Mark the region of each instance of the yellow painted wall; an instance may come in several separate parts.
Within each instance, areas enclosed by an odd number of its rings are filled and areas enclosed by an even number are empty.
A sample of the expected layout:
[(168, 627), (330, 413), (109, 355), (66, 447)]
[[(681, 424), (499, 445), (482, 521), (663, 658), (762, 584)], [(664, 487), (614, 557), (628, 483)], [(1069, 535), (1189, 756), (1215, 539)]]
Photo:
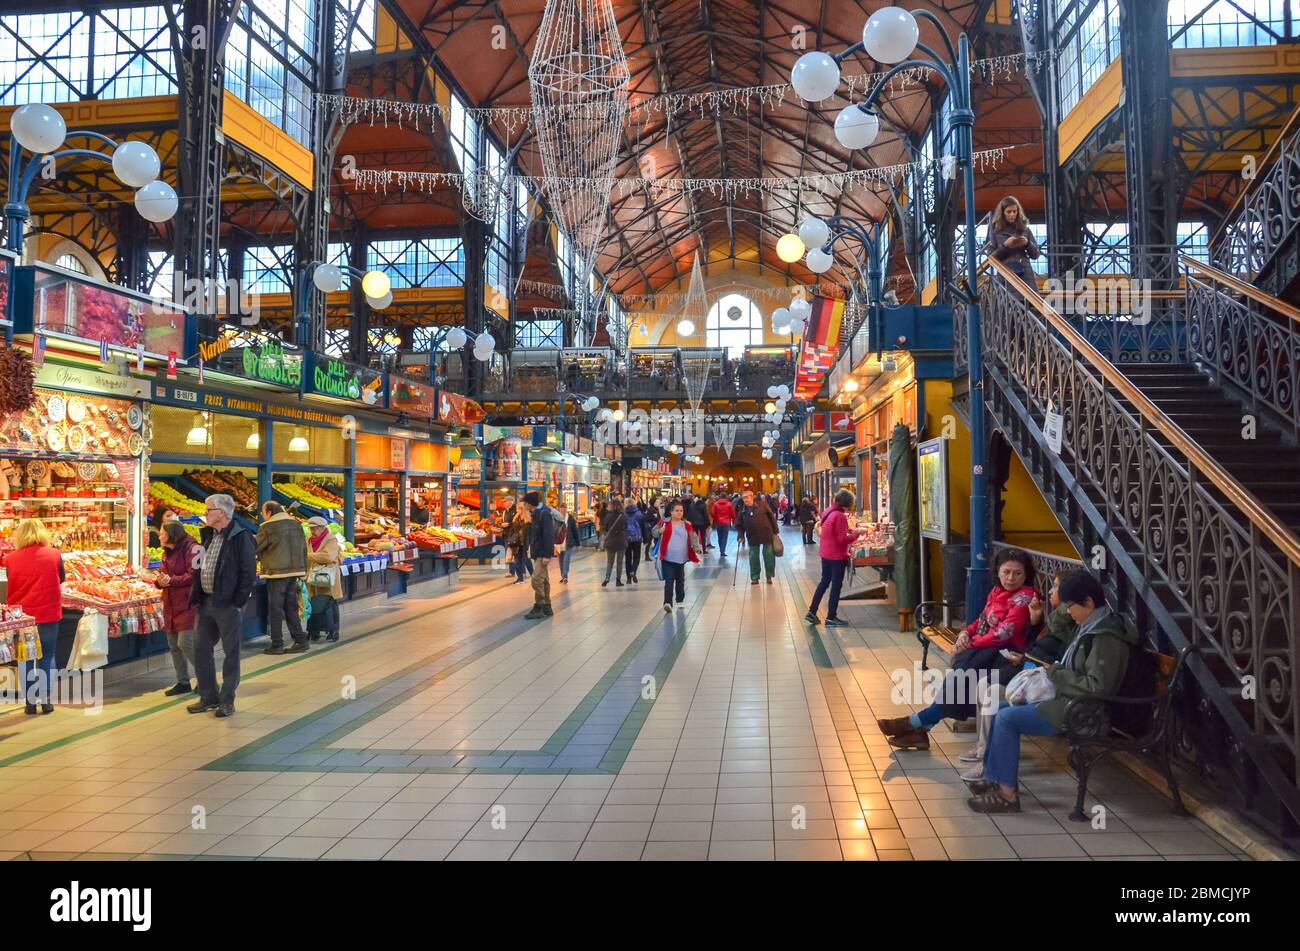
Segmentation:
[(1012, 452), (1010, 472), (1003, 496), (1005, 503), (1001, 516), (1003, 541), (1021, 547), (1073, 558), (1079, 557), (1073, 545), (1063, 531), (1019, 457)]
[(373, 34), (375, 38), (375, 52), (379, 54), (412, 49), (412, 43), (404, 32), (399, 31), (394, 20), (387, 10), (381, 6), (377, 8), (377, 13), (373, 28)]

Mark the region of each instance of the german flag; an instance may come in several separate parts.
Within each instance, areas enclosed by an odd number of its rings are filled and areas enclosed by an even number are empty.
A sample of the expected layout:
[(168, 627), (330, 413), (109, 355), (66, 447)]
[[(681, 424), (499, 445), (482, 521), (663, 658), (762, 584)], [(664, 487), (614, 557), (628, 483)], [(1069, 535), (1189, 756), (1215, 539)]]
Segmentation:
[(825, 375), (833, 365), (838, 354), (838, 345), (845, 304), (843, 300), (821, 297), (817, 297), (813, 300), (811, 313), (801, 342), (797, 365), (795, 398), (802, 400), (813, 400), (819, 391)]

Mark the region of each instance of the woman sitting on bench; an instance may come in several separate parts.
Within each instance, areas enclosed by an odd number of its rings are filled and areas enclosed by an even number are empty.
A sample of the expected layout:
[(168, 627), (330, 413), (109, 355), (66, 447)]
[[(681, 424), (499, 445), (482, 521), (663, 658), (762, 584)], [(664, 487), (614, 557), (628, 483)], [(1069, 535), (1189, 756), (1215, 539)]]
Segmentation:
[[(1055, 690), (1055, 697), (1035, 703), (1011, 705), (1004, 701), (994, 720), (984, 759), (984, 779), (969, 783), (974, 796), (967, 802), (972, 810), (982, 813), (1012, 813), (1020, 811), (1018, 788), (1019, 745), (1021, 736), (1049, 736), (1062, 732), (1066, 707), (1072, 699), (1116, 695), (1125, 675), (1137, 638), (1106, 605), (1102, 585), (1088, 572), (1079, 570), (1063, 578), (1059, 585), (1059, 598), (1077, 626), (1075, 633), (1059, 662), (1046, 666), (1046, 676)], [(1109, 728), (1104, 721), (1098, 727), (1104, 731)]]
[(989, 594), (980, 616), (959, 635), (953, 646), (952, 667), (945, 676), (936, 700), (925, 709), (908, 717), (878, 720), (878, 726), (895, 749), (929, 749), (928, 731), (945, 718), (964, 720), (977, 714), (978, 684), (1008, 663), (999, 651), (1024, 652), (1030, 625), (1029, 604), (1041, 597), (1033, 583), (1036, 576), (1032, 558), (1022, 550), (1009, 548), (998, 551), (992, 566), (998, 582)]

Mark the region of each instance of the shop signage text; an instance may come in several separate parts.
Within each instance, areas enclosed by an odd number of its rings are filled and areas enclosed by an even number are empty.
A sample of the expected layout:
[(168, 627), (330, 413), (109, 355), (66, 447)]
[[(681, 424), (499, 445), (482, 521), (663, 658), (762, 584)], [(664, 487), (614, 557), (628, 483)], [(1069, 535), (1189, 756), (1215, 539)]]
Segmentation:
[(200, 402), (209, 409), (233, 411), (248, 414), (263, 415), (301, 422), (315, 423), (332, 426), (342, 426), (345, 420), (342, 416), (303, 406), (289, 406), (212, 392), (197, 393), (192, 391), (175, 388), (155, 387), (156, 399), (193, 403)]
[(340, 398), (358, 400), (361, 395), (361, 387), (356, 373), (348, 369), (341, 361), (326, 359), (323, 364), (319, 363), (313, 368), (313, 391)]
[(143, 398), (147, 393), (147, 383), (133, 377), (108, 374), (86, 369), (47, 363), (38, 368), (35, 380), (36, 385), (60, 389), (80, 390), (85, 392), (134, 398)]
[(301, 378), (301, 356), (296, 354), (286, 355), (282, 346), (276, 343), (268, 343), (261, 346), (244, 348), (243, 359), (243, 369), (247, 376), (266, 382), (298, 388)]

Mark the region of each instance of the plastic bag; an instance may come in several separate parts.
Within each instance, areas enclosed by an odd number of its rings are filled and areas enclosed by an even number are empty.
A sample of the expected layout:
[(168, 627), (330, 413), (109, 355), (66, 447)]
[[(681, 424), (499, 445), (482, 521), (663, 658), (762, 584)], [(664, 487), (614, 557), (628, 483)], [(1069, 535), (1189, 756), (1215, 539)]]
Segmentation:
[(90, 671), (106, 665), (109, 651), (108, 618), (93, 609), (87, 609), (77, 624), (76, 635), (66, 667), (70, 670)]
[(306, 583), (301, 578), (298, 582), (297, 591), (299, 605), (300, 621), (305, 631), (312, 614), (311, 600)]
[(1035, 667), (1018, 672), (1008, 683), (1005, 690), (1005, 697), (1012, 705), (1032, 704), (1052, 699), (1057, 695), (1055, 685), (1048, 679), (1046, 668)]

